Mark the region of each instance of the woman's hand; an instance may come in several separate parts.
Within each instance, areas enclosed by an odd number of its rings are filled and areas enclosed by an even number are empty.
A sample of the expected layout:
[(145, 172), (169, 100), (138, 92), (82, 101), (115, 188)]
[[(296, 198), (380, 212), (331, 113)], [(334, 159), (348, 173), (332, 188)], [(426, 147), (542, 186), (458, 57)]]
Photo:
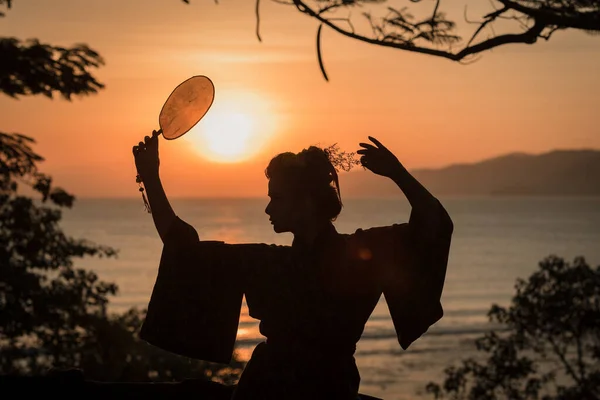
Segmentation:
[(395, 155), (390, 151), (376, 139), (370, 136), (368, 137), (375, 145), (367, 143), (359, 143), (363, 148), (357, 151), (357, 153), (362, 155), (360, 159), (361, 165), (376, 174), (387, 177), (392, 178), (396, 177), (404, 168)]
[(142, 181), (158, 177), (159, 166), (158, 145), (158, 138), (159, 134), (155, 131), (152, 132), (152, 137), (147, 136), (144, 138), (144, 142), (139, 142), (139, 144), (133, 147), (133, 152), (135, 163), (138, 173), (141, 177)]

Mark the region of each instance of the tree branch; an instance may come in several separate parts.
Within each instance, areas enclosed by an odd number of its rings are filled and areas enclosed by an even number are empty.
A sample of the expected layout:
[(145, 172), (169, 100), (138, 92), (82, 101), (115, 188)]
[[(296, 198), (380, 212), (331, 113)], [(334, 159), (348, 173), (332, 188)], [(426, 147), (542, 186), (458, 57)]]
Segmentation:
[(565, 356), (565, 352), (559, 349), (558, 345), (552, 338), (548, 338), (554, 352), (559, 358), (568, 375), (579, 385), (583, 384), (582, 383), (581, 378), (577, 376), (577, 374), (567, 360)]
[(481, 23), (479, 27), (474, 33), (471, 38), (467, 43), (466, 47), (469, 47), (471, 44), (475, 39), (480, 32), (489, 24), (493, 22), (504, 13), (508, 11), (509, 9), (505, 7), (501, 9), (489, 14), (485, 16), (485, 20)]
[[(496, 0), (501, 6), (483, 17), (478, 27), (466, 43), (457, 49), (454, 45), (462, 39), (454, 33), (455, 23), (447, 19), (440, 10), (441, 0), (435, 0), (431, 16), (421, 21), (413, 21), (414, 17), (406, 12), (406, 7), (400, 10), (388, 6), (389, 14), (376, 23), (369, 11), (362, 12), (372, 29), (372, 37), (355, 31), (350, 18), (333, 18), (332, 13), (342, 8), (358, 7), (368, 4), (383, 4), (388, 0), (314, 0), (314, 8), (308, 5), (309, 0), (270, 0), (278, 4), (293, 5), (300, 12), (319, 22), (317, 55), (322, 72), (324, 73), (320, 48), (321, 28), (325, 26), (346, 37), (373, 45), (444, 58), (449, 60), (463, 63), (467, 57), (472, 61), (478, 58), (470, 57), (506, 44), (534, 44), (540, 38), (548, 40), (556, 30), (569, 28), (580, 29), (593, 32), (600, 32), (600, 5), (593, 2), (572, 0), (568, 2), (549, 0)], [(521, 32), (496, 35), (492, 24), (499, 19), (515, 20), (520, 24)], [(260, 29), (259, 0), (256, 0), (256, 36), (261, 42)], [(494, 36), (480, 42), (474, 43), (486, 27), (490, 28)], [(345, 21), (349, 27), (342, 27), (335, 21)], [(409, 0), (414, 4), (422, 0)], [(540, 4), (535, 8), (530, 4)]]
[(533, 8), (524, 6), (515, 1), (509, 0), (497, 0), (505, 6), (516, 11), (526, 15), (535, 20), (544, 20), (547, 25), (554, 25), (561, 28), (570, 28), (596, 31), (600, 30), (600, 17), (598, 14), (598, 5), (596, 12), (592, 11), (587, 12), (579, 11), (574, 15), (567, 15), (565, 11), (557, 8), (547, 7)]
[(519, 43), (524, 44), (532, 44), (536, 42), (538, 37), (547, 26), (542, 22), (536, 22), (535, 25), (528, 30), (520, 34), (506, 34), (494, 37), (477, 44), (470, 46), (468, 46), (455, 55), (456, 60), (460, 60), (466, 57), (466, 56), (482, 52), (488, 50), (507, 44), (515, 44)]
[(368, 37), (352, 32), (350, 32), (338, 26), (312, 9), (305, 3), (301, 0), (294, 0), (295, 5), (299, 11), (315, 19), (339, 33), (345, 36), (364, 42), (384, 47), (388, 47), (417, 53), (431, 55), (448, 59), (454, 61), (459, 61), (470, 55), (482, 52), (503, 45), (513, 43), (531, 44), (536, 42), (537, 38), (546, 27), (546, 23), (537, 22), (528, 30), (519, 34), (506, 34), (495, 37), (474, 45), (468, 45), (457, 53), (415, 45), (411, 40), (403, 43), (383, 40)]

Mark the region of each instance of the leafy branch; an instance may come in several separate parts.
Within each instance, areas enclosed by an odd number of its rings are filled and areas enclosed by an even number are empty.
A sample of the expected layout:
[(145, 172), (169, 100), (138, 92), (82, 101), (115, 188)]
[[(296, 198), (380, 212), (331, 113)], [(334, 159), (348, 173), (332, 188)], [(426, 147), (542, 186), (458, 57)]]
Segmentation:
[[(327, 27), (340, 34), (352, 39), (378, 46), (433, 56), (459, 62), (469, 62), (482, 53), (507, 44), (534, 44), (540, 39), (548, 40), (556, 30), (577, 29), (593, 34), (600, 33), (600, 0), (493, 0), (492, 9), (477, 21), (469, 21), (465, 8), (465, 22), (477, 26), (466, 41), (457, 32), (457, 23), (449, 19), (442, 10), (442, 0), (430, 0), (433, 4), (432, 9), (426, 16), (419, 18), (412, 14), (409, 6), (397, 8), (387, 5), (388, 0), (270, 0), (276, 3), (293, 7), (301, 13), (317, 21), (316, 47), (318, 63), (324, 78), (329, 80), (324, 66), (321, 45), (323, 27)], [(517, 28), (512, 32), (496, 35), (494, 25), (503, 20), (517, 22)], [(358, 32), (355, 28), (351, 11), (361, 9), (360, 14), (371, 32)], [(258, 40), (262, 41), (260, 33), (260, 0), (255, 0), (256, 34)], [(385, 7), (385, 15), (378, 17), (369, 9), (376, 6)], [(424, 0), (405, 0), (409, 4), (420, 3)], [(347, 11), (345, 16), (340, 15), (340, 11)], [(488, 36), (484, 36), (484, 32), (489, 32)], [(189, 0), (182, 1), (189, 4)]]

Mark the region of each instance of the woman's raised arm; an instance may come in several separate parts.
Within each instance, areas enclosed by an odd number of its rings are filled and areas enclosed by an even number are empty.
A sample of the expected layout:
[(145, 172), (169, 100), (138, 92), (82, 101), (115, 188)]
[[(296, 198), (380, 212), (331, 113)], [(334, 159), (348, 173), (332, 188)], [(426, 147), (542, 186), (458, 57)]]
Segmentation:
[(435, 238), (442, 232), (451, 233), (453, 229), (452, 221), (441, 204), (419, 181), (410, 174), (393, 153), (389, 150), (376, 139), (369, 136), (373, 144), (365, 143), (359, 143), (364, 148), (357, 151), (361, 156), (361, 164), (374, 173), (392, 179), (404, 193), (412, 208), (409, 224), (414, 235), (418, 236), (424, 243)]
[(410, 174), (392, 153), (374, 138), (368, 137), (375, 145), (364, 143), (359, 144), (365, 148), (357, 151), (362, 155), (361, 161), (364, 166), (375, 173), (392, 179), (404, 193), (412, 207), (408, 224), (370, 230), (371, 247), (383, 253), (382, 287), (401, 346), (405, 349), (443, 316), (441, 301), (448, 261), (453, 225), (452, 220), (440, 202)]
[(146, 136), (144, 141), (133, 147), (133, 152), (138, 173), (144, 185), (152, 214), (154, 223), (161, 240), (165, 243), (167, 234), (172, 224), (177, 217), (169, 202), (161, 182), (159, 174), (158, 133), (153, 131), (152, 137)]
[(375, 138), (368, 136), (373, 143), (359, 143), (363, 148), (356, 152), (362, 155), (360, 160), (362, 165), (374, 173), (392, 179), (404, 193), (413, 208), (433, 207), (437, 207), (437, 201), (433, 195), (423, 186), (407, 171), (394, 154), (383, 145)]

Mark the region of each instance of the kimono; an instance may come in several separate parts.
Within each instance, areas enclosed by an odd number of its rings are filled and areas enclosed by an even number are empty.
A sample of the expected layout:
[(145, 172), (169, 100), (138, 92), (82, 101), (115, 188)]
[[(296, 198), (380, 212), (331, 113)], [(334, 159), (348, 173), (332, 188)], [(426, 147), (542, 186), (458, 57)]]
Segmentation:
[(451, 219), (438, 200), (431, 206), (413, 207), (408, 223), (358, 230), (352, 234), (339, 234), (331, 223), (320, 232), (314, 246), (309, 249), (294, 241), (291, 246), (260, 244), (229, 244), (222, 242), (200, 240), (194, 228), (177, 217), (165, 240), (157, 278), (139, 337), (151, 344), (186, 357), (229, 364), (234, 350), (242, 299), (245, 294), (250, 317), (260, 320), (259, 329), (267, 340), (257, 346), (241, 377), (234, 399), (357, 399), (360, 378), (353, 355), (366, 323), (383, 293), (401, 346), (405, 350), (444, 315), (440, 301), (444, 283), (453, 226)]

